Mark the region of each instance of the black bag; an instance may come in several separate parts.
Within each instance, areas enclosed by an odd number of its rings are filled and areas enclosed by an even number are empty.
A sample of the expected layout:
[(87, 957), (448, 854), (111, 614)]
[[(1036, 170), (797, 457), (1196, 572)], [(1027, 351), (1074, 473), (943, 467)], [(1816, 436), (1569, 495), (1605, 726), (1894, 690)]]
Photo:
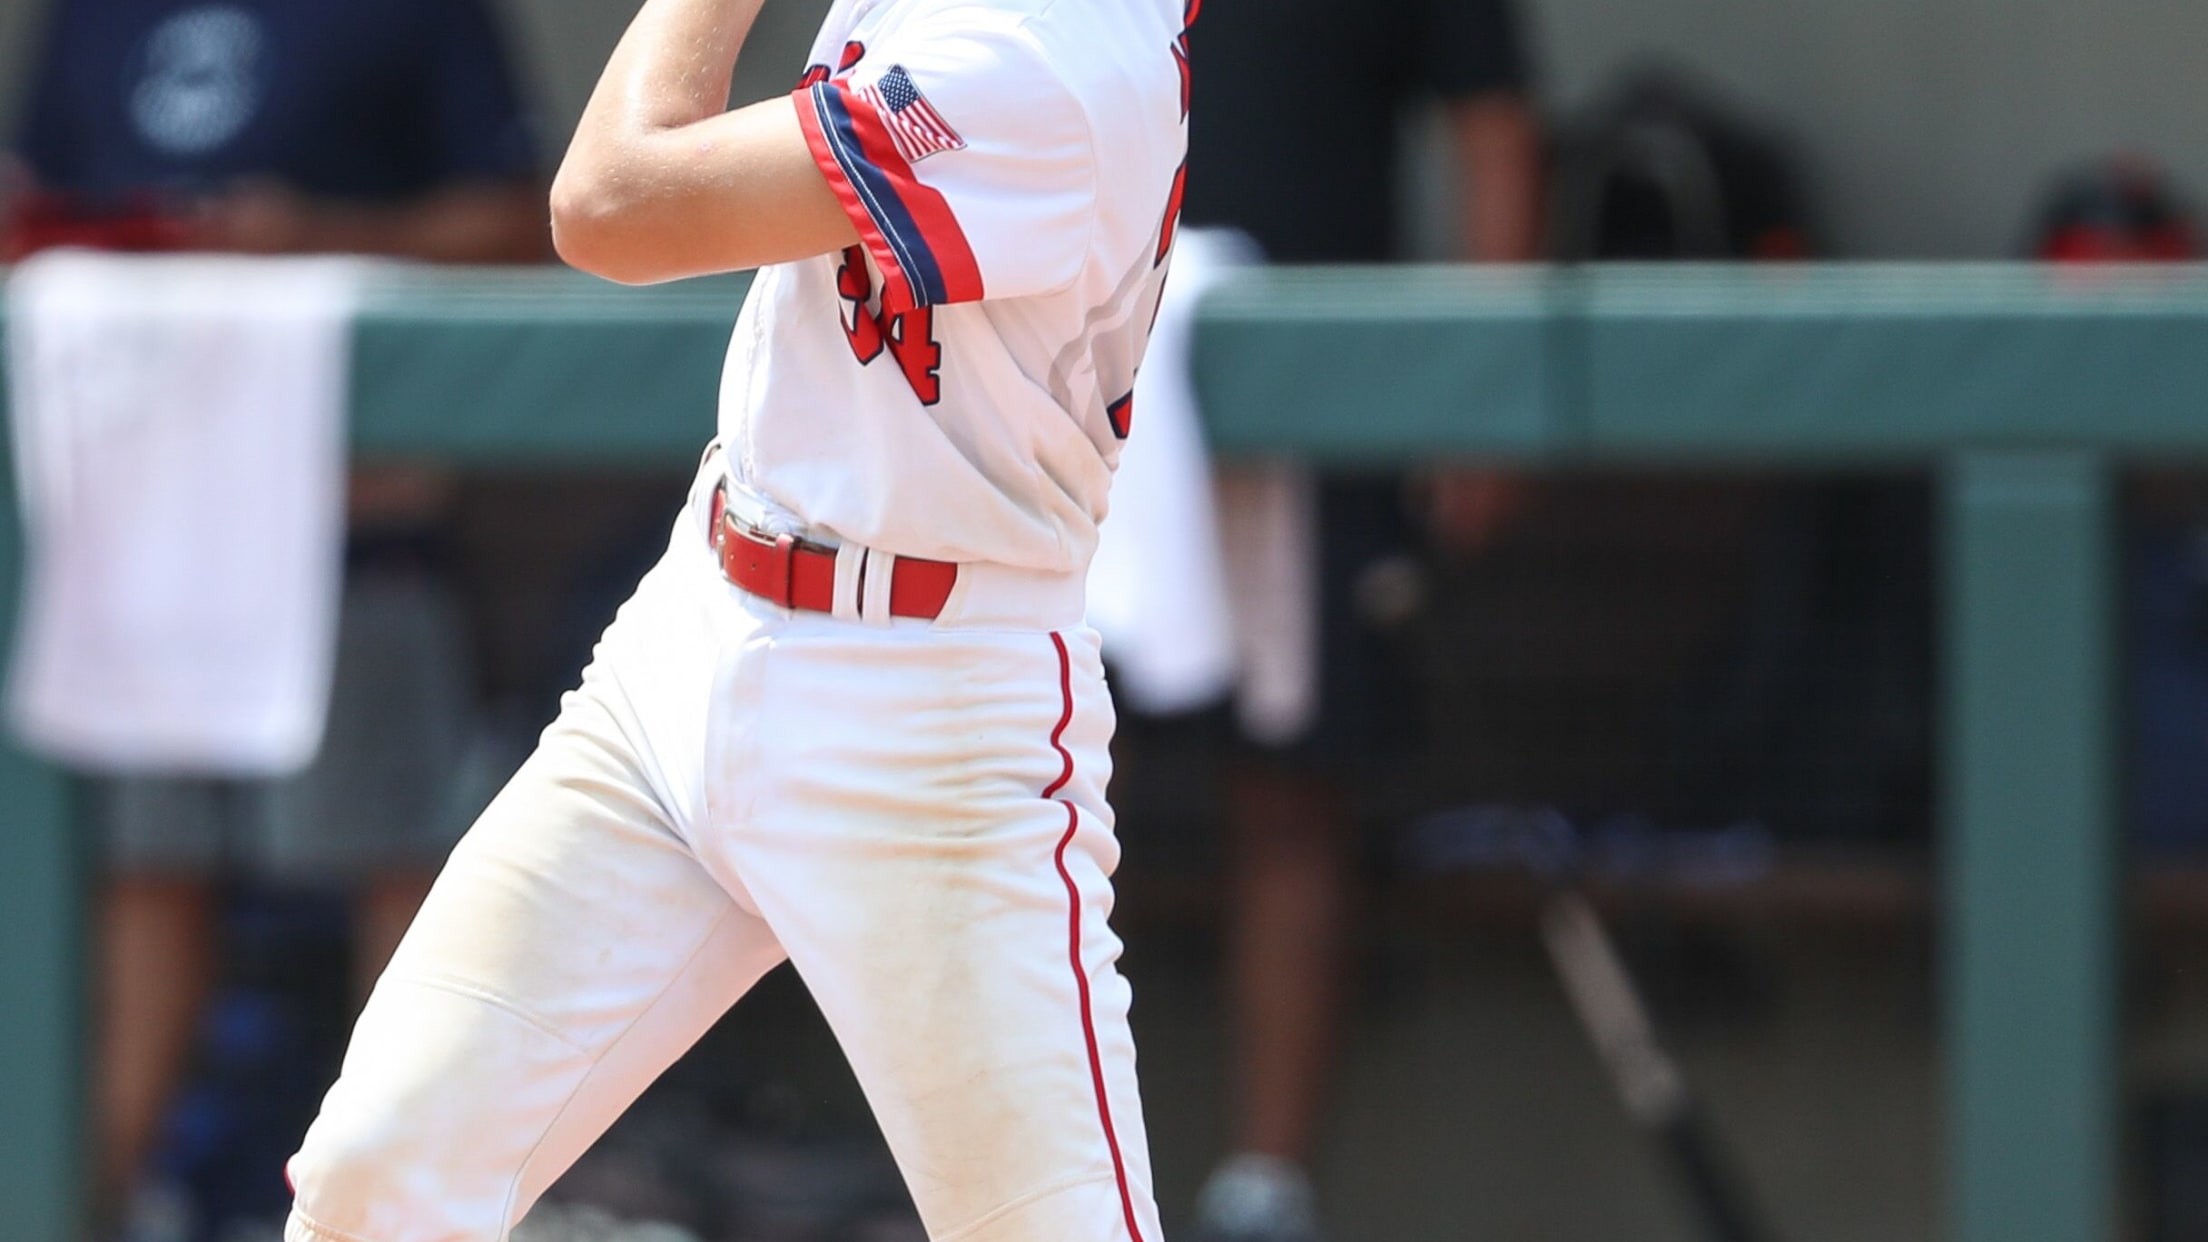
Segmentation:
[(1812, 231), (1804, 211), (1797, 155), (1789, 143), (1744, 118), (1710, 91), (1671, 71), (1649, 67), (1630, 74), (1585, 113), (1559, 127), (1556, 138), (1551, 216), (1552, 247), (1558, 260), (1743, 259), (1796, 259), (1812, 253)]

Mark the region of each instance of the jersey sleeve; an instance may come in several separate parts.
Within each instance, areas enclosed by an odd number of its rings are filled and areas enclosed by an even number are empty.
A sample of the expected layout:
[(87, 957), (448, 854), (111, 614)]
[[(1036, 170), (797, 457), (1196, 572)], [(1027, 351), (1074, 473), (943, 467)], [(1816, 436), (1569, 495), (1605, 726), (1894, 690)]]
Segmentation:
[(1022, 28), (967, 9), (938, 14), (891, 33), (842, 74), (801, 89), (793, 96), (811, 151), (884, 277), (884, 303), (891, 311), (1048, 292), (1075, 279), (1087, 251), (1096, 211), (1096, 172), (1088, 120), (1073, 90)]

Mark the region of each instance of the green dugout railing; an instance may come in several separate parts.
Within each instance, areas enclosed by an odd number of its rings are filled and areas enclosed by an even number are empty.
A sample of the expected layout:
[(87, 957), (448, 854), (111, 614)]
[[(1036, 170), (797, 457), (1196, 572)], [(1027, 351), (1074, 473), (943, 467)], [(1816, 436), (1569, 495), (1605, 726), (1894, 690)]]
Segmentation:
[[(2117, 916), (2111, 515), (2118, 467), (2208, 450), (2208, 270), (2062, 271), (2024, 267), (1279, 270), (1240, 278), (1206, 302), (1197, 366), (1215, 444), (1223, 454), (1293, 454), (1329, 462), (1408, 463), (1447, 455), (1537, 465), (1926, 466), (1943, 495), (1943, 980), (1949, 1204), (1944, 1235), (1956, 1242), (2086, 1242), (2118, 1234)], [(743, 281), (717, 279), (650, 291), (621, 290), (563, 272), (391, 272), (377, 280), (356, 332), (354, 439), (359, 450), (434, 455), (468, 465), (688, 464), (710, 433), (719, 363)], [(86, 851), (70, 830), (66, 781), (16, 751), (0, 751), (0, 1242), (61, 1242), (70, 1236), (81, 1184)], [(12, 524), (0, 539), (0, 621), (13, 617), (21, 554)], [(0, 525), (14, 522), (13, 498), (0, 495)]]

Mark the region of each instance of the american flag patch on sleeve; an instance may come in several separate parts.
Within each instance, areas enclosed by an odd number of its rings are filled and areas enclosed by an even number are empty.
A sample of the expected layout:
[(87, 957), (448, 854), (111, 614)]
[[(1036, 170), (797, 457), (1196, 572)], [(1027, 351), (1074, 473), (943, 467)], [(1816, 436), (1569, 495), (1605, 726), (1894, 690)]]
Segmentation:
[(903, 66), (894, 64), (874, 83), (857, 89), (854, 94), (872, 106), (880, 116), (899, 154), (909, 163), (916, 163), (935, 154), (964, 148), (964, 141), (923, 96)]

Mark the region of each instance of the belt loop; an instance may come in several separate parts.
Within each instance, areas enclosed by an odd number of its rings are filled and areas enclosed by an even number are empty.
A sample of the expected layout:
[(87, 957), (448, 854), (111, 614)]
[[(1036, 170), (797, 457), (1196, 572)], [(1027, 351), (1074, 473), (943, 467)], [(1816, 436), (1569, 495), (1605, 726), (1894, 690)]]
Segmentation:
[(836, 619), (854, 623), (860, 619), (861, 597), (861, 584), (866, 576), (866, 549), (860, 545), (846, 542), (838, 546), (835, 555), (835, 573), (831, 612)]
[(778, 597), (774, 602), (787, 610), (795, 607), (794, 579), (795, 537), (785, 533), (776, 536), (774, 543), (775, 573), (777, 581)]
[(865, 549), (866, 566), (860, 601), (860, 619), (868, 625), (887, 626), (892, 620), (892, 591), (897, 559), (895, 554), (877, 549)]

